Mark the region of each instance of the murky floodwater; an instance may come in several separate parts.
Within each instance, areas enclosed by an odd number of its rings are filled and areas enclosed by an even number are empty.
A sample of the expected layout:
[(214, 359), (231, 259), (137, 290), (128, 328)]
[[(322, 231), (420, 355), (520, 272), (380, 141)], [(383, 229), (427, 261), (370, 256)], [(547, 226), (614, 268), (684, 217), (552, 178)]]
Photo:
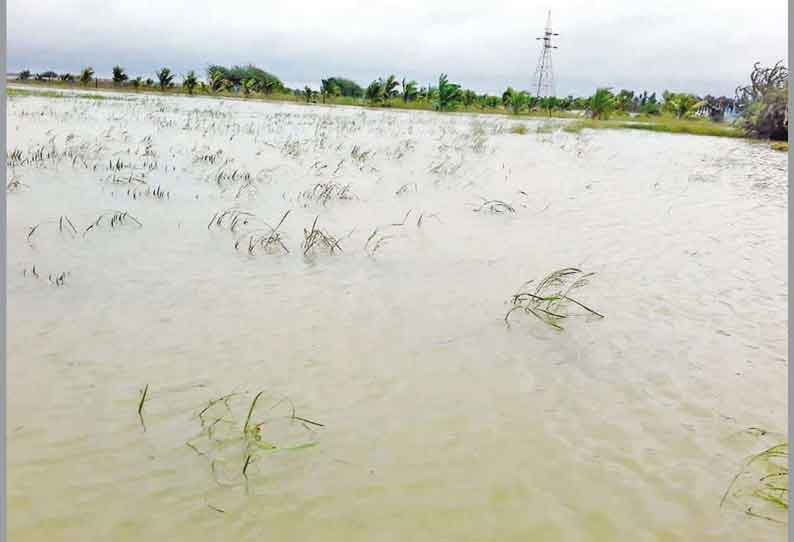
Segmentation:
[[(156, 97), (104, 100), (20, 97), (8, 100), (8, 149), (19, 186), (8, 195), (8, 427), (9, 536), (11, 540), (493, 540), (784, 540), (787, 527), (743, 513), (752, 501), (720, 498), (745, 457), (786, 437), (787, 157), (762, 145), (728, 139), (622, 131), (568, 133), (540, 122), (524, 121), (528, 134), (510, 134), (513, 119)], [(568, 265), (596, 273), (577, 297), (607, 317), (571, 316), (562, 333), (529, 316), (515, 314), (508, 329), (503, 321), (509, 298), (523, 283)], [(317, 226), (340, 242), (333, 255), (318, 246), (305, 256), (300, 243), (317, 216)], [(290, 210), (279, 230), (287, 250), (257, 245), (250, 255), (251, 231), (267, 232)], [(240, 436), (252, 399), (264, 389), (254, 413), (263, 441)], [(475, 212), (484, 198), (508, 202), (516, 213)], [(253, 214), (217, 221), (216, 214), (233, 208)], [(201, 414), (208, 401), (233, 392), (239, 393)], [(141, 420), (137, 413), (141, 389), (149, 385)], [(763, 436), (742, 431), (751, 426), (779, 433)], [(128, 212), (119, 224), (112, 211)]]

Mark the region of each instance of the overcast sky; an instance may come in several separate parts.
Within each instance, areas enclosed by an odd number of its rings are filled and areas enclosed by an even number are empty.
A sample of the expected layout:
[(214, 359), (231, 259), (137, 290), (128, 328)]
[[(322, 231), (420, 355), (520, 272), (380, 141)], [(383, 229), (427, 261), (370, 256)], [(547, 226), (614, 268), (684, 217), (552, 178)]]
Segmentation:
[(114, 64), (120, 64), (132, 75), (152, 76), (157, 67), (168, 66), (180, 75), (192, 68), (202, 72), (209, 63), (230, 64), (253, 63), (279, 76), (289, 86), (318, 85), (321, 78), (333, 75), (350, 77), (363, 85), (379, 76), (394, 73), (426, 84), (445, 71), (451, 80), (481, 92), (501, 93), (507, 85), (528, 90), (541, 48), (535, 37), (542, 33), (550, 6), (554, 30), (560, 33), (553, 55), (557, 95), (589, 94), (598, 86), (732, 95), (736, 86), (745, 82), (755, 60), (767, 64), (787, 58), (787, 0), (721, 1), (697, 0), (662, 2), (635, 0), (588, 1), (580, 0), (533, 1), (433, 0), (369, 1), (339, 0), (314, 1), (256, 0), (8, 0), (8, 69), (13, 72), (22, 69), (77, 72), (88, 64), (101, 76), (109, 75)]

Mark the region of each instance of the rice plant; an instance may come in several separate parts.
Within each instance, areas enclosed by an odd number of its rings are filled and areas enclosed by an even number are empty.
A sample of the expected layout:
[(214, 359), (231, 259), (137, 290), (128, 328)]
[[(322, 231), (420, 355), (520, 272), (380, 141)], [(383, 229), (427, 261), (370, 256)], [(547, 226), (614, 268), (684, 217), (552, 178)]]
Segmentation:
[(275, 397), (263, 390), (255, 394), (252, 400), (247, 401), (242, 393), (233, 392), (211, 400), (198, 412), (199, 432), (185, 444), (198, 455), (208, 459), (210, 470), (217, 484), (221, 486), (232, 487), (245, 484), (247, 489), (252, 476), (260, 470), (256, 467), (269, 458), (275, 459), (274, 454), (292, 452), (314, 448), (318, 443), (315, 437), (316, 429), (324, 427), (322, 423), (297, 415), (294, 403), (289, 397)]
[(317, 248), (325, 249), (329, 254), (333, 254), (337, 251), (342, 252), (339, 239), (327, 232), (317, 227), (318, 216), (314, 220), (310, 229), (304, 228), (304, 240), (302, 246), (304, 250), (304, 255), (308, 255), (312, 251)]
[(477, 206), (474, 206), (473, 211), (476, 212), (488, 212), (496, 214), (502, 214), (504, 213), (515, 214), (515, 208), (510, 204), (501, 200), (494, 199), (480, 198), (484, 201)]
[(602, 319), (603, 315), (590, 308), (571, 296), (572, 293), (586, 285), (589, 279), (595, 273), (585, 273), (575, 268), (565, 268), (548, 274), (538, 284), (531, 292), (528, 287), (535, 281), (527, 281), (521, 287), (510, 299), (511, 307), (504, 317), (505, 323), (509, 324), (509, 318), (512, 313), (519, 311), (532, 315), (555, 329), (562, 330), (561, 321), (568, 317), (568, 310), (571, 305), (575, 305), (583, 309), (588, 313)]
[(349, 184), (344, 185), (331, 181), (325, 183), (321, 182), (316, 184), (311, 188), (306, 190), (298, 196), (302, 199), (318, 203), (324, 206), (332, 200), (352, 200), (358, 197), (353, 193)]
[[(785, 521), (785, 514), (779, 513), (788, 510), (788, 443), (784, 442), (768, 448), (747, 458), (744, 462), (740, 470), (731, 481), (720, 501), (721, 508), (729, 497), (749, 497), (765, 508), (760, 512), (756, 511), (750, 506), (744, 510), (747, 515), (781, 523)], [(742, 477), (749, 479), (740, 481), (744, 484), (738, 483)]]
[(235, 241), (234, 246), (238, 251), (244, 239), (248, 238), (247, 249), (248, 254), (253, 256), (258, 248), (269, 253), (279, 252), (288, 253), (290, 252), (284, 243), (283, 235), (278, 231), (281, 226), (289, 215), (290, 211), (288, 209), (274, 228), (266, 224), (266, 228), (256, 230), (246, 233)]
[(77, 237), (78, 230), (67, 215), (61, 215), (58, 220), (48, 220), (35, 225), (29, 228), (26, 239), (29, 243), (32, 241), (35, 234), (40, 231), (41, 227), (46, 224), (57, 224), (59, 233), (65, 233), (71, 237)]
[(207, 227), (209, 229), (216, 228), (227, 229), (233, 233), (237, 232), (240, 228), (247, 225), (255, 219), (254, 213), (234, 208), (214, 213)]
[(96, 231), (104, 227), (112, 229), (127, 225), (133, 225), (137, 228), (143, 227), (142, 222), (126, 211), (109, 211), (99, 215), (97, 219), (84, 230), (83, 235), (84, 236), (90, 231)]

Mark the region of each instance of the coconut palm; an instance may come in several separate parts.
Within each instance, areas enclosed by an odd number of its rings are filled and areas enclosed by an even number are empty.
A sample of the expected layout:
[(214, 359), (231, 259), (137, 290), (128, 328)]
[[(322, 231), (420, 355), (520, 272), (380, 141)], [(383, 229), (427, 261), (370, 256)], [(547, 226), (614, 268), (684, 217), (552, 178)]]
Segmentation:
[(245, 96), (249, 96), (252, 92), (256, 91), (257, 85), (257, 81), (253, 78), (244, 79), (241, 83), (241, 88)]
[(128, 76), (124, 70), (121, 66), (116, 65), (112, 68), (113, 73), (112, 77), (114, 85), (119, 86), (123, 84), (128, 78)]
[(87, 86), (91, 81), (94, 75), (94, 71), (92, 67), (87, 67), (82, 70), (80, 77), (80, 80), (82, 84)]
[(188, 91), (189, 95), (192, 95), (194, 90), (198, 83), (198, 80), (195, 71), (191, 70), (186, 75), (183, 80), (182, 86)]
[(173, 84), (174, 75), (169, 68), (164, 67), (156, 73), (159, 83), (161, 91), (165, 91), (166, 89), (171, 87)]
[(449, 111), (455, 109), (462, 99), (462, 94), (460, 85), (452, 83), (449, 83), (447, 75), (442, 73), (439, 78), (438, 91), (438, 97), (435, 103), (435, 108), (440, 111)]
[(615, 97), (610, 88), (606, 87), (602, 87), (597, 89), (594, 95), (588, 100), (588, 109), (592, 118), (596, 119), (608, 119), (615, 107)]
[(673, 113), (676, 117), (680, 119), (686, 116), (697, 106), (699, 101), (696, 97), (689, 94), (679, 93), (671, 93), (666, 91), (663, 95), (664, 99), (664, 109), (669, 112)]
[(402, 90), (401, 95), (404, 103), (407, 103), (409, 101), (415, 100), (417, 96), (417, 82), (413, 80), (406, 82), (406, 78), (403, 78), (401, 84)]
[(372, 81), (365, 91), (365, 96), (368, 101), (373, 104), (379, 103), (382, 99), (384, 94), (383, 91), (383, 83), (381, 79)]
[(398, 89), (399, 83), (394, 75), (389, 75), (385, 82), (384, 82), (382, 86), (383, 94), (383, 98), (385, 102), (392, 98), (396, 97), (399, 93)]

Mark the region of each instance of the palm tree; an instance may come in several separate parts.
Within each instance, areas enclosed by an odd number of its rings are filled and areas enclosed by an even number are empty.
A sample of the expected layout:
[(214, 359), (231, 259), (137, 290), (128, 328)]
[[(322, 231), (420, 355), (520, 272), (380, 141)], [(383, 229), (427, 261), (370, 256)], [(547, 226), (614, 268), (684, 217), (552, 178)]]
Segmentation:
[(406, 82), (406, 78), (403, 78), (401, 83), (402, 91), (401, 95), (405, 104), (410, 100), (411, 101), (416, 99), (417, 95), (417, 82), (413, 80)]
[(80, 80), (83, 85), (87, 86), (91, 81), (94, 75), (94, 71), (92, 67), (87, 67), (82, 70), (80, 77)]
[(372, 81), (365, 91), (365, 97), (369, 102), (374, 104), (380, 102), (382, 99), (384, 94), (383, 89), (383, 85), (382, 78), (378, 80)]
[(171, 87), (173, 84), (174, 75), (169, 68), (164, 67), (156, 73), (157, 78), (158, 78), (161, 91), (165, 91), (166, 89)]
[(447, 75), (442, 73), (439, 78), (438, 91), (438, 98), (435, 104), (437, 110), (442, 111), (447, 111), (455, 109), (455, 108), (462, 99), (461, 85), (450, 83), (448, 81)]
[(224, 72), (220, 69), (214, 67), (210, 67), (207, 72), (207, 76), (210, 88), (214, 92), (218, 92), (222, 90), (227, 86)]
[(125, 73), (124, 69), (120, 66), (117, 65), (113, 67), (113, 74), (112, 78), (115, 86), (123, 85), (121, 84), (128, 79), (128, 75)]
[(588, 107), (591, 117), (595, 119), (608, 119), (615, 106), (615, 98), (610, 88), (604, 87), (597, 89), (595, 93), (588, 101)]
[(257, 85), (257, 81), (253, 78), (249, 78), (241, 81), (241, 87), (245, 96), (250, 96), (250, 94), (256, 90)]
[(509, 87), (503, 96), (503, 103), (507, 97), (506, 104), (512, 113), (518, 115), (523, 110), (529, 108), (530, 97), (526, 91), (516, 91)]
[(195, 71), (191, 70), (186, 75), (183, 81), (182, 86), (187, 89), (189, 95), (192, 95), (194, 90), (198, 83), (198, 80)]
[(308, 85), (304, 87), (304, 91), (303, 93), (307, 103), (309, 103), (312, 99), (315, 93)]
[(680, 119), (687, 115), (698, 103), (698, 99), (693, 96), (688, 94), (677, 94), (666, 92), (664, 93), (665, 103), (665, 109), (673, 113), (676, 117)]
[(397, 96), (399, 93), (398, 89), (399, 84), (394, 75), (390, 75), (383, 84), (382, 88), (384, 101), (388, 101), (390, 99)]

